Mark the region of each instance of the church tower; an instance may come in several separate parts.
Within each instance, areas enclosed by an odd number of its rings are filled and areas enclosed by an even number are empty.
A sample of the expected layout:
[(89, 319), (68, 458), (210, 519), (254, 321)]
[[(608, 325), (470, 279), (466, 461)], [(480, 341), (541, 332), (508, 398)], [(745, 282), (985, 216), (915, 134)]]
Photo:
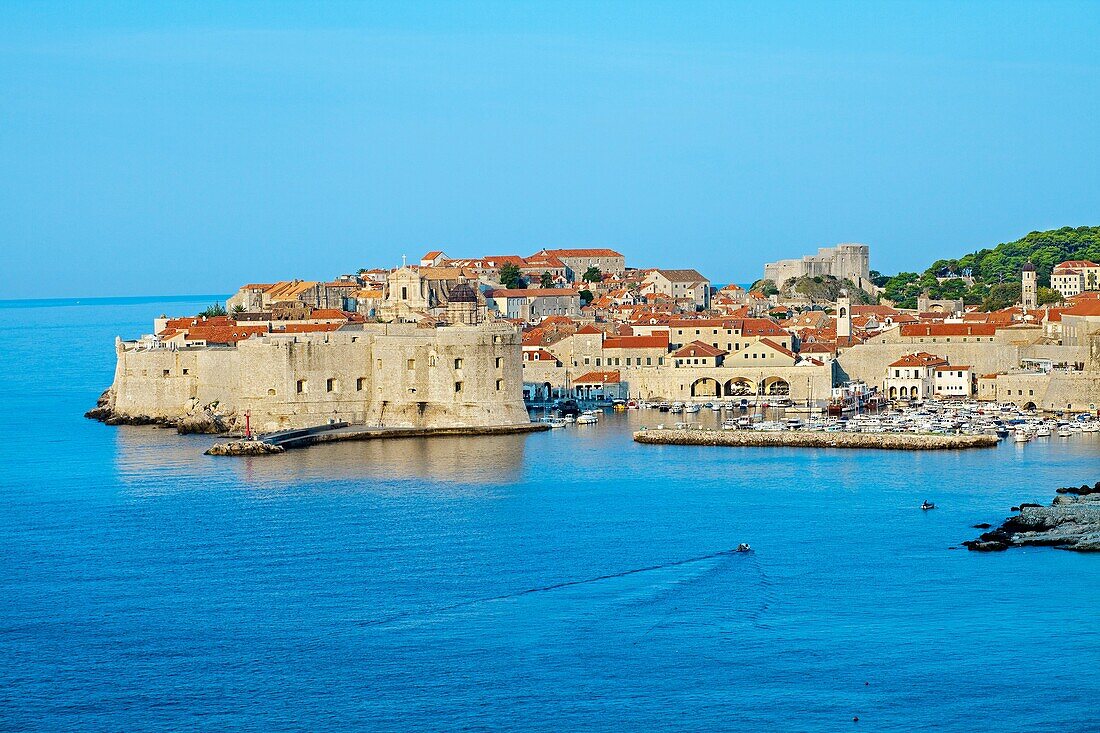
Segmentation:
[(838, 345), (841, 339), (850, 339), (851, 335), (851, 310), (850, 297), (847, 290), (841, 290), (837, 300), (837, 320), (836, 329)]
[(1037, 286), (1037, 272), (1035, 266), (1029, 261), (1023, 265), (1022, 272), (1022, 299), (1022, 306), (1025, 311), (1038, 309)]

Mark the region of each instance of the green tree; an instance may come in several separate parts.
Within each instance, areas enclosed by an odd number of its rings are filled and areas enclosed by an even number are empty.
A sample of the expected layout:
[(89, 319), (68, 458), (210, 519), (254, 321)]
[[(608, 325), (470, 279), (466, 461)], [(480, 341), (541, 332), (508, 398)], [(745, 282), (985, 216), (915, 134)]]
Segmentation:
[(1062, 294), (1059, 292), (1050, 288), (1043, 287), (1039, 287), (1037, 292), (1038, 304), (1042, 305), (1061, 302), (1063, 298)]
[(540, 278), (540, 287), (545, 288), (552, 288), (554, 284), (553, 277), (548, 271), (544, 271)]
[(221, 303), (214, 303), (198, 314), (207, 318), (228, 315), (224, 307)]
[(510, 263), (506, 263), (499, 269), (499, 280), (505, 288), (512, 289), (525, 287), (525, 283), (523, 279), (522, 274), (517, 265)]
[(594, 298), (594, 294), (589, 290), (586, 289), (579, 291), (579, 296), (583, 306), (586, 306), (592, 302)]
[(602, 273), (596, 266), (589, 266), (586, 270), (582, 277), (582, 280), (589, 283), (596, 283), (602, 281)]

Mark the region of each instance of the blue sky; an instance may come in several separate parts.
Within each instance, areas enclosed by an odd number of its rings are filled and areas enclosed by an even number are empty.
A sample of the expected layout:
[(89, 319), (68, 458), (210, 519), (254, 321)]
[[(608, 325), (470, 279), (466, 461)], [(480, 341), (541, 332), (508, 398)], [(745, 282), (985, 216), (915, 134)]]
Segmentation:
[(365, 266), (390, 266), (434, 248), (455, 256), (533, 252), (544, 246), (606, 246), (620, 249), (634, 266), (695, 266), (717, 282), (754, 280), (765, 262), (847, 240), (870, 243), (874, 268), (893, 273), (1050, 227), (1100, 224), (1100, 3), (393, 3), (0, 3), (0, 235), (5, 263), (0, 298), (229, 292), (245, 281), (326, 277)]

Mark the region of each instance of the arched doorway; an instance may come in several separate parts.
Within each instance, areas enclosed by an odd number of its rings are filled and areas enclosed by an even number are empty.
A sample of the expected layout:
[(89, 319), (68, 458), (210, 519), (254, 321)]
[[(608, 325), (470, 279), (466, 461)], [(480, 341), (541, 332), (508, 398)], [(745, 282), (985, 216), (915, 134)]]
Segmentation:
[(716, 397), (720, 395), (721, 384), (713, 378), (704, 377), (696, 380), (691, 386), (691, 397)]
[(892, 400), (897, 399), (898, 395), (898, 390), (896, 386), (891, 386), (889, 390), (889, 398)]
[(751, 380), (744, 377), (739, 377), (727, 380), (724, 391), (726, 396), (737, 397), (753, 396), (756, 392), (756, 384)]
[(764, 380), (764, 394), (771, 396), (785, 396), (790, 394), (790, 384), (785, 380), (779, 377), (770, 377)]

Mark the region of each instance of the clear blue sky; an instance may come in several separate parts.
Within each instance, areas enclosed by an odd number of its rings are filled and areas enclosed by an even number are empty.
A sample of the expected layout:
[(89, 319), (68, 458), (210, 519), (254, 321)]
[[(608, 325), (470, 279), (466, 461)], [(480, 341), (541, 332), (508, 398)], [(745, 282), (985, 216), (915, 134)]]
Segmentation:
[(625, 252), (631, 265), (695, 266), (717, 282), (755, 280), (765, 261), (849, 240), (872, 245), (872, 266), (886, 272), (915, 268), (1038, 229), (1100, 223), (1100, 3), (567, 3), (203, 3), (3, 3), (0, 7), (0, 235), (4, 264), (0, 298), (229, 292), (244, 281), (326, 277), (363, 266), (390, 266), (438, 247), (455, 256), (531, 252), (545, 246), (610, 246)]

